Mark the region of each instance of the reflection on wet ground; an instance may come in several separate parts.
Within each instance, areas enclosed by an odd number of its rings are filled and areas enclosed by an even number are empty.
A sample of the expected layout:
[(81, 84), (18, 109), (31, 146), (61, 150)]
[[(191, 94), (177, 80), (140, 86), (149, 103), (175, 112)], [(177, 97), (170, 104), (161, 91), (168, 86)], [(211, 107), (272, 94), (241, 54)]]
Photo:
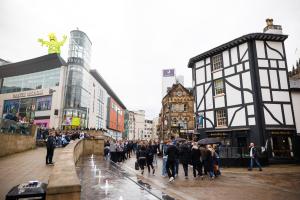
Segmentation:
[(103, 160), (103, 157), (91, 155), (93, 156), (89, 156), (81, 157), (76, 164), (76, 169), (82, 185), (81, 199), (85, 200), (94, 199), (102, 199), (131, 200), (155, 200), (159, 199), (166, 200), (175, 200), (171, 197), (154, 188), (148, 183), (143, 182), (142, 180), (138, 180), (135, 174), (131, 174), (127, 171), (124, 171), (118, 164), (112, 163), (108, 161)]

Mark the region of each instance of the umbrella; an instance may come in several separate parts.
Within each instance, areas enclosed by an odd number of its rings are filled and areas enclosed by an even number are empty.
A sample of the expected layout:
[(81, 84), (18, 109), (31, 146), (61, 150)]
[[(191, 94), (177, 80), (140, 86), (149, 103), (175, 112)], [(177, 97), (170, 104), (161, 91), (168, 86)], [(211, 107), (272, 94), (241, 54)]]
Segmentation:
[(220, 138), (205, 138), (200, 140), (199, 139), (198, 144), (202, 145), (200, 144), (204, 145), (209, 144), (214, 144), (222, 142), (220, 140)]
[(179, 138), (175, 138), (175, 141), (179, 142), (183, 141), (187, 140), (186, 139), (178, 137)]

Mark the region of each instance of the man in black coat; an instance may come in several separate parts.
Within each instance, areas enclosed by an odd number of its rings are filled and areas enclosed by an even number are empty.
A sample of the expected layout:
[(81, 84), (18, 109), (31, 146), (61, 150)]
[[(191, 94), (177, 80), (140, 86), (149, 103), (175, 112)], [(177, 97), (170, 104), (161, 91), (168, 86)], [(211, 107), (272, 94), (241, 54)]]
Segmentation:
[(184, 171), (186, 180), (188, 177), (188, 165), (190, 162), (190, 158), (191, 152), (189, 147), (187, 143), (186, 142), (182, 143), (179, 147), (179, 159), (182, 164)]
[(55, 145), (55, 134), (54, 136), (55, 132), (53, 130), (48, 137), (46, 146), (47, 148), (46, 163), (46, 165), (52, 165), (54, 164), (52, 160), (53, 158), (54, 151)]
[[(169, 182), (170, 182), (174, 181), (175, 173), (175, 167), (176, 159), (178, 159), (179, 152), (175, 145), (171, 142), (169, 142), (169, 145), (167, 149), (166, 154), (168, 156), (166, 166), (167, 171), (169, 178)], [(171, 168), (171, 172), (170, 170)]]

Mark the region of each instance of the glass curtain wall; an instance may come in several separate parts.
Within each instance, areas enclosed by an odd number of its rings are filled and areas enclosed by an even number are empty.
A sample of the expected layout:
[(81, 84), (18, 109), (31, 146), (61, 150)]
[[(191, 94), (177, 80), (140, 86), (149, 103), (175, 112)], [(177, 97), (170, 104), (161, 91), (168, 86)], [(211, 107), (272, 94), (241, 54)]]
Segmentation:
[(86, 128), (88, 123), (88, 118), (89, 106), (91, 97), (90, 86), (90, 77), (89, 70), (91, 43), (89, 39), (85, 33), (79, 30), (71, 31), (69, 50), (68, 67), (69, 65), (68, 72), (67, 90), (66, 94), (64, 114), (63, 125), (66, 129), (71, 128)]
[(32, 90), (46, 88), (54, 87), (59, 85), (60, 73), (60, 68), (57, 68), (53, 69), (44, 71), (21, 75), (17, 76), (7, 77), (3, 79), (3, 85), (2, 83), (1, 93), (5, 93), (18, 92)]

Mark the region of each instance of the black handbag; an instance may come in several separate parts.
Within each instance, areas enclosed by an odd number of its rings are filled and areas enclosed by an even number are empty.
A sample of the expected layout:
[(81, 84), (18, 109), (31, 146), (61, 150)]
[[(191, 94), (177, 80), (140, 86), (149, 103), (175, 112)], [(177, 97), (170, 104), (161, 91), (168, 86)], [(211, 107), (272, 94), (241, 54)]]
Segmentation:
[(139, 170), (139, 165), (137, 160), (135, 163), (135, 170)]

